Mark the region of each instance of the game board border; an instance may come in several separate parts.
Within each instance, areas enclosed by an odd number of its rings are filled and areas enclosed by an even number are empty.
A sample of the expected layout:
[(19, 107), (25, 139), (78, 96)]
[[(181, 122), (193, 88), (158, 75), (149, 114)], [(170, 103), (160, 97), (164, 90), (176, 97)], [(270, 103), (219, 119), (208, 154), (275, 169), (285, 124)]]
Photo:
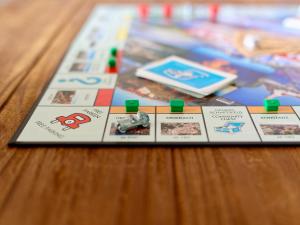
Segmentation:
[[(86, 147), (88, 146), (93, 147), (112, 147), (116, 146), (127, 147), (125, 146), (139, 147), (152, 146), (150, 147), (169, 146), (173, 147), (178, 145), (179, 147), (186, 146), (186, 147), (190, 146), (207, 147), (205, 146), (226, 147), (224, 146), (231, 147), (229, 146), (236, 147), (241, 146), (262, 147), (271, 146), (275, 147), (286, 146), (296, 146), (300, 145), (300, 142), (296, 141), (279, 142), (269, 141), (263, 141), (258, 131), (248, 110), (248, 106), (243, 105), (235, 107), (245, 107), (249, 115), (259, 137), (260, 141), (247, 142), (247, 141), (226, 142), (222, 141), (210, 141), (208, 136), (208, 140), (204, 142), (194, 142), (196, 141), (188, 142), (157, 142), (155, 134), (155, 141), (149, 142), (113, 142), (109, 141), (105, 142), (102, 140), (98, 142), (94, 141), (90, 142), (81, 141), (77, 142), (55, 142), (47, 141), (27, 142), (17, 141), (18, 138), (27, 124), (36, 108), (39, 102), (43, 96), (48, 86), (52, 80), (52, 77), (46, 84), (43, 88), (41, 93), (37, 100), (36, 100), (24, 119), (10, 140), (8, 144), (9, 146), (26, 147), (53, 147), (57, 146), (68, 147), (81, 146)], [(292, 106), (290, 106), (299, 120), (300, 118)], [(208, 135), (205, 120), (204, 122), (206, 135)], [(154, 113), (156, 118), (158, 113)], [(105, 127), (107, 124), (107, 118), (106, 120)], [(108, 106), (109, 110), (112, 106)], [(157, 126), (154, 126), (155, 131)], [(216, 107), (214, 106), (208, 106), (211, 107)]]
[(17, 142), (9, 143), (10, 146), (17, 147), (75, 147), (73, 146), (80, 147), (138, 147), (164, 147), (168, 146), (170, 147), (177, 148), (174, 146), (183, 147), (207, 147), (211, 146), (218, 147), (238, 147), (242, 146), (257, 147), (266, 147), (270, 146), (274, 147), (293, 146), (299, 146), (300, 142), (274, 142), (270, 141), (268, 142), (62, 142)]
[[(53, 142), (49, 141), (43, 142), (42, 141), (32, 142), (33, 141), (27, 142), (17, 141), (33, 114), (35, 110), (44, 96), (50, 84), (54, 79), (67, 55), (70, 51), (73, 44), (83, 27), (87, 23), (93, 12), (97, 6), (95, 6), (90, 12), (87, 16), (83, 23), (75, 33), (55, 68), (54, 72), (51, 73), (50, 77), (41, 90), (37, 98), (34, 102), (25, 116), (21, 121), (21, 123), (15, 131), (11, 137), (8, 142), (8, 146), (25, 148), (28, 147), (75, 147), (114, 147), (119, 146), (124, 147), (128, 146), (133, 147), (144, 147), (148, 146), (150, 147), (169, 146), (173, 148), (176, 146), (181, 147), (190, 147), (194, 146), (201, 147), (211, 146), (220, 147), (237, 147), (241, 146), (262, 147), (270, 146), (274, 147), (291, 146), (300, 146), (300, 141), (275, 142), (273, 141), (263, 141), (259, 133), (258, 132), (250, 113), (249, 113), (247, 105), (238, 105), (241, 106), (246, 107), (248, 113), (261, 141), (249, 142), (240, 141), (232, 142), (227, 142), (209, 141), (209, 139), (206, 127), (205, 121), (204, 121), (206, 132), (208, 139), (206, 142), (157, 142), (155, 133), (155, 141), (149, 142), (105, 142), (102, 140), (98, 142), (87, 142), (83, 141), (75, 142)], [(296, 113), (293, 107), (296, 106), (300, 106), (300, 105), (289, 105), (292, 109), (300, 121), (300, 116)], [(155, 111), (155, 118), (157, 117), (157, 113)], [(111, 104), (108, 107), (110, 111)], [(106, 118), (106, 127), (108, 118)], [(208, 105), (213, 107), (216, 105)], [(154, 128), (156, 131), (156, 123)], [(100, 4), (103, 5), (110, 5), (108, 4)]]

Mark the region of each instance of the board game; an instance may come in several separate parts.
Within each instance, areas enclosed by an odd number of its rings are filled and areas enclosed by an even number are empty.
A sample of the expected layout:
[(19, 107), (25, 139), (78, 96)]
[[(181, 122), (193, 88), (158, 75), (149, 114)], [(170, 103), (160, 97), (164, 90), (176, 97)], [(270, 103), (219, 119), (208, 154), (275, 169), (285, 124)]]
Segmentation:
[[(32, 109), (12, 139), (10, 144), (17, 145), (178, 145), (299, 145), (300, 139), (300, 28), (284, 26), (284, 20), (297, 16), (297, 7), (293, 5), (266, 6), (262, 5), (222, 5), (216, 18), (211, 18), (208, 5), (197, 5), (183, 4), (165, 8), (161, 5), (151, 5), (143, 11), (135, 5), (97, 5), (77, 36), (71, 44), (57, 70)], [(178, 56), (213, 69), (217, 69), (237, 76), (235, 82), (211, 95), (199, 98), (180, 92), (171, 87), (135, 76), (136, 70), (146, 64), (170, 56)], [(138, 110), (148, 115), (149, 124), (121, 133), (116, 122), (137, 113), (125, 111), (125, 102), (130, 99), (139, 100)], [(263, 105), (264, 99), (274, 99), (281, 101), (278, 111), (266, 111)], [(184, 101), (183, 112), (171, 112), (170, 99), (180, 99)], [(259, 46), (254, 48), (247, 39), (254, 35), (260, 38)], [(116, 66), (112, 69), (108, 63), (112, 54), (116, 57)]]

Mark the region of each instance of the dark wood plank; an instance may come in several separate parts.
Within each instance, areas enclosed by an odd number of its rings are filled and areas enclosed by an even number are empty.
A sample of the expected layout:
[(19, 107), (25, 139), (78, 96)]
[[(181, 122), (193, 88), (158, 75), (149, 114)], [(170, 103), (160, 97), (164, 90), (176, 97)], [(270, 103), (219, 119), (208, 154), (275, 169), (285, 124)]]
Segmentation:
[[(1, 185), (0, 196), (0, 212), (6, 212), (1, 210), (9, 200), (19, 180), (21, 173), (24, 168), (24, 164), (31, 153), (31, 151), (16, 151), (12, 148), (4, 148), (4, 147), (17, 126), (15, 122), (19, 123), (27, 113), (33, 103), (39, 94), (45, 83), (52, 74), (74, 36), (77, 32), (89, 13), (91, 8), (91, 4), (81, 4), (80, 11), (81, 9), (81, 16), (77, 16), (73, 13), (71, 14), (67, 24), (62, 31), (58, 33), (54, 39), (55, 41), (48, 46), (46, 51), (47, 53), (41, 59), (37, 61), (37, 67), (31, 68), (28, 74), (29, 78), (25, 78), (27, 75), (21, 79), (21, 84), (18, 88), (18, 92), (21, 95), (14, 95), (6, 102), (5, 107), (3, 107), (0, 113), (0, 125), (1, 135), (0, 144), (2, 151), (0, 151), (0, 181)], [(0, 216), (3, 220), (5, 216)], [(16, 113), (12, 113), (13, 110)], [(11, 165), (15, 165), (12, 168)]]
[(0, 107), (3, 107), (5, 102), (15, 90), (20, 83), (26, 76), (31, 69), (47, 49), (51, 42), (61, 30), (71, 16), (73, 16), (80, 7), (82, 1), (74, 0), (68, 0), (63, 2), (69, 6), (65, 8), (60, 0), (45, 1), (28, 0), (24, 1), (16, 1), (10, 2), (2, 8), (0, 8), (0, 37), (1, 35), (0, 44), (0, 63), (1, 67), (0, 80)]

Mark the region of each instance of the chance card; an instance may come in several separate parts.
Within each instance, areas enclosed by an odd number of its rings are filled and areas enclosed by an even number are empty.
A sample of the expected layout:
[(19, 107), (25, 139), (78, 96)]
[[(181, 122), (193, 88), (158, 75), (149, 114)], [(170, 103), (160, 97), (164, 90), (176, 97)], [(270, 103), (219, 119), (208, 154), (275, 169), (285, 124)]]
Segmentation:
[(180, 88), (195, 92), (199, 94), (206, 95), (210, 94), (229, 84), (238, 77), (234, 74), (226, 73), (222, 71), (214, 70), (191, 61), (186, 60), (176, 56), (172, 56), (157, 62), (152, 63), (142, 68), (138, 69), (137, 76), (152, 80)]

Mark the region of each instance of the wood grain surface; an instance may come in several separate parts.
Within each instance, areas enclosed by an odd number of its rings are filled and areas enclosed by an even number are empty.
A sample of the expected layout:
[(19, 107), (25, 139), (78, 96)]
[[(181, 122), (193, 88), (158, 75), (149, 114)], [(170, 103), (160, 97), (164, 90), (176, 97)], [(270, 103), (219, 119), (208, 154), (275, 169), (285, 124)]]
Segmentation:
[(43, 87), (53, 73), (70, 43), (87, 17), (96, 1), (68, 0), (1, 0), (0, 5), (0, 160), (0, 225), (190, 225), (194, 224), (209, 225), (221, 224), (252, 225), (292, 225), (300, 224), (300, 148), (295, 147), (261, 148), (207, 148), (162, 148), (158, 147), (128, 148), (8, 148), (7, 143), (39, 95)]

